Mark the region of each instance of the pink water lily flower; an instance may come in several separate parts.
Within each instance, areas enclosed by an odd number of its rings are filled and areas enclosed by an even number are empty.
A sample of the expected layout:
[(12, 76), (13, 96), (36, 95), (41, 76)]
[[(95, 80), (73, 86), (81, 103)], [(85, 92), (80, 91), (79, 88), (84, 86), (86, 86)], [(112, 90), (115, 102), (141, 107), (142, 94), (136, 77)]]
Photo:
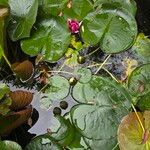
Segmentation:
[(80, 24), (77, 20), (69, 19), (67, 21), (68, 27), (72, 34), (73, 33), (78, 33), (80, 28)]

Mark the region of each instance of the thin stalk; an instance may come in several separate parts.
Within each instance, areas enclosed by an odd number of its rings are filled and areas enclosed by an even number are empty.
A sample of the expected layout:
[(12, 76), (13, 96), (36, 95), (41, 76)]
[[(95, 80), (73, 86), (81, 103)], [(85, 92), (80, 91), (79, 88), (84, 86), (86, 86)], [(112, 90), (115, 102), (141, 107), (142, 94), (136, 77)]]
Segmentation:
[(73, 73), (65, 71), (61, 71), (57, 70), (59, 71), (48, 71), (48, 73), (61, 73), (73, 75)]
[[(102, 65), (102, 63), (97, 64), (99, 63), (87, 66), (87, 68), (97, 67), (98, 66)], [(106, 63), (103, 65), (108, 65), (112, 63)]]
[(11, 65), (5, 54), (3, 52), (3, 57), (10, 68), (11, 68)]
[[(142, 123), (138, 114), (134, 105), (133, 104), (132, 102), (131, 105), (135, 113), (141, 127), (143, 131), (144, 133), (145, 131), (145, 129)], [(119, 83), (119, 81), (113, 76), (114, 75), (110, 73), (107, 69), (103, 68), (108, 74), (109, 72), (109, 74), (115, 81)]]
[(87, 57), (92, 55), (100, 49), (99, 46), (98, 48), (86, 55), (84, 56)]
[(107, 57), (97, 70), (95, 73), (95, 75), (99, 72), (104, 65), (108, 60), (110, 58), (111, 54), (107, 56)]

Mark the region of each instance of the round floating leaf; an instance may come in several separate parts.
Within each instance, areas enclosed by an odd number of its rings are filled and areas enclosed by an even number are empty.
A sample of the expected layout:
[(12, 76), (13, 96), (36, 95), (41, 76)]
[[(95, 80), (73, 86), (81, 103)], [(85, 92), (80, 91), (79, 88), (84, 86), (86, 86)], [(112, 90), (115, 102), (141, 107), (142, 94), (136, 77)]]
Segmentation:
[(134, 54), (137, 58), (139, 63), (145, 64), (150, 62), (150, 48), (149, 50), (150, 44), (150, 39), (142, 33), (140, 33), (137, 38), (133, 46), (132, 47), (132, 51), (136, 54)]
[(22, 150), (21, 146), (15, 142), (6, 140), (4, 141), (0, 141), (0, 146), (2, 150)]
[(84, 68), (77, 68), (74, 72), (75, 76), (76, 74), (78, 79), (79, 77), (79, 82), (82, 83), (88, 83), (92, 78), (92, 73), (90, 69)]
[(25, 61), (21, 62), (23, 63), (15, 63), (12, 65), (12, 69), (13, 71), (16, 75), (18, 77), (23, 81), (25, 81), (31, 78), (33, 74), (34, 70), (33, 64), (28, 60)]
[(84, 104), (83, 105), (79, 104), (81, 105), (76, 105), (71, 111), (71, 117), (74, 124), (81, 134), (86, 137), (90, 139), (100, 140), (101, 139), (109, 139), (116, 136), (116, 133), (118, 126), (119, 123), (117, 117), (115, 116), (115, 112), (111, 107), (105, 106), (101, 107), (97, 106)]
[[(69, 91), (70, 85), (67, 79), (61, 76), (58, 75), (54, 75), (56, 76), (52, 76), (50, 79), (49, 77), (48, 86), (45, 91), (45, 94), (41, 101), (41, 107), (48, 108), (49, 108), (49, 107), (52, 102), (52, 101), (56, 100), (60, 100), (65, 98), (68, 95)], [(47, 102), (44, 102), (45, 101)]]
[[(55, 132), (53, 132), (53, 129), (51, 129), (53, 133), (52, 132), (51, 137), (53, 137), (57, 142), (63, 146), (69, 145), (74, 139), (75, 131), (75, 129), (73, 125), (71, 125), (70, 121), (68, 119), (64, 119), (64, 118), (60, 116), (56, 116), (56, 117), (58, 121), (57, 123), (58, 123), (57, 131)], [(56, 128), (56, 123), (55, 126), (54, 128)]]
[(149, 111), (145, 111), (143, 114), (139, 112), (137, 113), (145, 129), (144, 133), (135, 113), (131, 113), (123, 118), (123, 119), (120, 125), (119, 124), (118, 133), (118, 141), (120, 149), (121, 150), (149, 150), (150, 148), (150, 138), (149, 134), (150, 128), (150, 113)]
[(100, 46), (103, 51), (107, 53), (117, 53), (126, 50), (132, 46), (135, 40), (137, 33), (137, 26), (135, 18), (129, 13), (125, 10), (121, 10), (114, 7), (110, 5), (110, 6), (105, 8), (101, 8), (99, 12), (96, 12), (96, 11), (89, 14), (87, 16), (83, 21), (81, 29), (82, 29), (81, 32), (83, 39), (86, 43), (89, 43), (90, 45), (94, 45), (98, 43), (100, 43)]
[(91, 2), (88, 0), (71, 0), (71, 2), (66, 3), (64, 8), (63, 11), (62, 11), (65, 18), (71, 18), (81, 20), (90, 12), (93, 10), (93, 6)]
[(104, 6), (107, 5), (111, 4), (112, 6), (112, 3), (114, 7), (125, 9), (127, 10), (135, 16), (136, 14), (137, 7), (136, 4), (135, 0), (129, 0), (131, 1), (125, 0), (106, 0), (108, 1), (104, 0), (95, 0), (94, 6), (97, 7), (98, 6), (103, 7), (104, 4)]
[(141, 108), (139, 109), (143, 111), (146, 110), (150, 110), (150, 92), (145, 95), (139, 97), (137, 101), (138, 101), (137, 104), (138, 108)]
[(62, 148), (54, 139), (49, 136), (51, 135), (46, 134), (45, 135), (41, 135), (37, 137), (36, 137), (33, 139), (31, 141), (26, 147), (25, 150), (62, 150)]
[(130, 102), (128, 101), (132, 99), (131, 98), (128, 93), (121, 85), (106, 78), (97, 76), (93, 76), (91, 81), (89, 83), (85, 84), (78, 83), (74, 86), (72, 94), (74, 99), (78, 102), (81, 103), (90, 103), (100, 105), (104, 105), (118, 107), (125, 107), (123, 108), (128, 109), (130, 106)]
[[(103, 139), (105, 140), (97, 140), (84, 138), (84, 139), (89, 146), (91, 150), (101, 150), (99, 149), (106, 150), (113, 150), (113, 149), (113, 148), (115, 148), (117, 142), (117, 138), (115, 137), (116, 138), (112, 138), (108, 140)], [(117, 150), (119, 149), (115, 149), (114, 150)]]
[(9, 0), (10, 11), (11, 13), (11, 17), (8, 28), (10, 38), (14, 41), (30, 36), (30, 31), (32, 27), (36, 20), (37, 11), (38, 7), (38, 0), (22, 0), (20, 3), (20, 0)]
[(133, 71), (129, 77), (128, 82), (128, 87), (131, 94), (136, 97), (144, 95), (150, 92), (150, 64), (147, 64), (143, 65), (137, 68)]
[(12, 101), (12, 103), (10, 107), (12, 110), (18, 110), (23, 108), (29, 105), (31, 102), (33, 98), (33, 94), (31, 92), (18, 90), (19, 91), (10, 92), (9, 95)]
[(44, 59), (47, 61), (55, 62), (56, 61), (62, 57), (66, 51), (70, 43), (70, 34), (68, 31), (65, 20), (59, 17), (49, 17), (49, 18), (39, 21), (35, 26), (35, 28), (32, 33), (30, 38), (29, 38), (22, 40), (21, 45), (23, 51), (27, 54), (34, 56), (40, 53), (42, 53)]

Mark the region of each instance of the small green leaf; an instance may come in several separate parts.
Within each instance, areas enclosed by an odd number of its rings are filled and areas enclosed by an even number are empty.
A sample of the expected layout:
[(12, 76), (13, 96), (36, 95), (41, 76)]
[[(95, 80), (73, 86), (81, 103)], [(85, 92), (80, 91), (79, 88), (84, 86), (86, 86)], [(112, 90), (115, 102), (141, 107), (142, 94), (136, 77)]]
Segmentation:
[(31, 35), (31, 37), (24, 40), (22, 40), (21, 45), (23, 51), (27, 54), (33, 56), (38, 55), (40, 52), (43, 56), (43, 59), (47, 61), (54, 62), (58, 60), (63, 56), (67, 49), (70, 43), (70, 34), (67, 29), (66, 23), (62, 18), (58, 17), (50, 17), (46, 19), (43, 19), (36, 24), (34, 29)]
[[(70, 85), (67, 79), (61, 76), (57, 75), (54, 75), (56, 76), (51, 76), (53, 77), (49, 78), (48, 84), (49, 84), (45, 91), (45, 96), (41, 101), (43, 102), (40, 104), (45, 104), (41, 106), (44, 107), (48, 108), (52, 102), (52, 101), (64, 99), (68, 94), (69, 92)], [(46, 97), (46, 104), (44, 101)]]
[(85, 84), (83, 83), (88, 83), (92, 78), (92, 73), (90, 69), (84, 68), (78, 68), (74, 70), (74, 74), (78, 77), (76, 78), (79, 78), (79, 82)]
[(11, 141), (4, 140), (6, 141), (0, 141), (0, 146), (2, 150), (22, 150), (21, 146), (15, 142)]
[(10, 91), (9, 87), (5, 84), (4, 83), (0, 83), (0, 99), (2, 99), (6, 93), (7, 95)]
[(10, 38), (14, 41), (30, 36), (30, 31), (32, 27), (36, 20), (38, 5), (38, 0), (22, 0), (20, 3), (20, 0), (9, 0), (10, 11), (11, 13), (11, 17), (8, 28)]
[(136, 114), (133, 112), (123, 118), (120, 125), (119, 124), (118, 133), (118, 141), (120, 149), (121, 150), (149, 150), (150, 148), (150, 140), (149, 136), (150, 126), (150, 113), (149, 111), (145, 111), (143, 114), (139, 112), (137, 113), (142, 124), (145, 129), (145, 131), (144, 132), (139, 121)]
[(146, 94), (150, 92), (150, 64), (147, 64), (143, 65), (137, 68), (133, 71), (129, 77), (128, 82), (128, 87), (131, 94), (132, 95), (136, 97), (145, 95)]
[(1, 0), (0, 2), (0, 6), (8, 6), (8, 0)]

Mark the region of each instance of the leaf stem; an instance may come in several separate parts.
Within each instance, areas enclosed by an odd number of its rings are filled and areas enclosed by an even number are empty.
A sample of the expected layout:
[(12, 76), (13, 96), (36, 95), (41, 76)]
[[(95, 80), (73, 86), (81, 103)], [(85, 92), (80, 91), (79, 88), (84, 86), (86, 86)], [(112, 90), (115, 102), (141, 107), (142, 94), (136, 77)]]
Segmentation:
[(95, 73), (95, 75), (99, 72), (104, 65), (110, 57), (111, 55), (112, 54), (108, 55), (107, 57), (97, 70)]
[(87, 57), (92, 55), (100, 49), (99, 46), (98, 48), (86, 55), (84, 56)]
[(57, 70), (59, 71), (48, 71), (48, 73), (61, 73), (73, 75), (73, 73), (65, 71), (61, 71)]
[(11, 68), (11, 65), (5, 54), (3, 52), (3, 55), (2, 53), (3, 57), (10, 68)]

